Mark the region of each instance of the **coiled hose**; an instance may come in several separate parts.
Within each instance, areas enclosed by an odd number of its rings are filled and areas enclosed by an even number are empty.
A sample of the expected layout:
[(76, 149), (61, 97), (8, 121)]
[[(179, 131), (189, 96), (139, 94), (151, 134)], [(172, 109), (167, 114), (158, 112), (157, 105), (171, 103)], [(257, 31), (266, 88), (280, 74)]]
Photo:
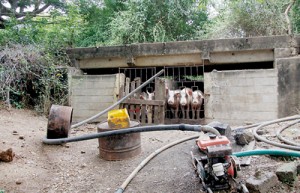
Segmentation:
[(291, 145), (296, 146), (300, 146), (300, 144), (293, 141), (288, 140), (281, 136), (281, 133), (288, 128), (298, 123), (300, 123), (300, 120), (297, 120), (293, 122), (282, 128), (276, 132), (276, 136), (279, 137), (277, 138), (284, 142)]
[(175, 125), (159, 125), (143, 126), (131, 128), (115, 130), (111, 131), (83, 135), (81, 136), (65, 138), (53, 139), (47, 139), (45, 136), (42, 140), (43, 143), (51, 145), (56, 145), (65, 143), (69, 142), (73, 142), (86, 140), (104, 137), (121, 134), (125, 134), (141, 132), (160, 131), (172, 130), (191, 131), (199, 132), (201, 131), (206, 132), (210, 132), (220, 137), (220, 133), (214, 128), (210, 126), (206, 125), (202, 126), (202, 125), (176, 124), (173, 124)]
[(300, 151), (300, 146), (296, 146), (288, 145), (272, 141), (269, 140), (265, 138), (260, 136), (257, 134), (257, 130), (258, 130), (264, 127), (272, 124), (281, 122), (294, 120), (299, 119), (300, 119), (300, 115), (296, 115), (294, 116), (288, 117), (271, 121), (270, 121), (263, 123), (257, 127), (253, 129), (253, 134), (256, 139), (272, 145), (275, 146), (279, 147), (293, 150)]

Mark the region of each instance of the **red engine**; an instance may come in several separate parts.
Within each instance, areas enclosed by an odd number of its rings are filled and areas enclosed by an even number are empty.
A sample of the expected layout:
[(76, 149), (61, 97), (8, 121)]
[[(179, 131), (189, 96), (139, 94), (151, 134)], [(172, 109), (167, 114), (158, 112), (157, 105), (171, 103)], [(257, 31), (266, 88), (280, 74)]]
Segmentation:
[(220, 136), (210, 135), (208, 139), (199, 139), (196, 141), (198, 146), (202, 152), (206, 154), (208, 158), (215, 159), (213, 158), (221, 159), (219, 158), (225, 159), (225, 162), (230, 163), (230, 165), (227, 171), (228, 171), (228, 175), (232, 176), (233, 177), (237, 175), (234, 172), (233, 164), (231, 162), (231, 158), (230, 156), (232, 153), (231, 143), (226, 136)]
[(226, 136), (209, 135), (209, 138), (199, 138), (196, 142), (201, 152), (205, 154), (205, 156), (201, 156), (197, 160), (193, 155), (194, 165), (203, 185), (204, 189), (208, 192), (212, 192), (212, 190), (217, 190), (215, 191), (222, 190), (231, 189), (233, 180), (237, 175), (237, 170), (235, 162), (232, 157), (232, 149), (231, 144), (229, 140)]

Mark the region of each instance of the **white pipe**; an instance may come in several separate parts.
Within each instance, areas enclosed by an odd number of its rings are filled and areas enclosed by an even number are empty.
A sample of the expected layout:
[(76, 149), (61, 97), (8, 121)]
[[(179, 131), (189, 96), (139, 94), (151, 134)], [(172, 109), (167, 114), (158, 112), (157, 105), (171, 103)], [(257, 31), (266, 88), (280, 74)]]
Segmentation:
[(199, 137), (199, 135), (195, 135), (193, 136), (187, 137), (173, 142), (162, 147), (156, 150), (141, 162), (127, 178), (123, 183), (119, 189), (114, 193), (120, 193), (124, 192), (125, 188), (127, 187), (130, 182), (143, 167), (151, 160), (160, 153), (166, 150), (171, 147), (175, 146), (176, 145), (192, 139), (195, 139)]

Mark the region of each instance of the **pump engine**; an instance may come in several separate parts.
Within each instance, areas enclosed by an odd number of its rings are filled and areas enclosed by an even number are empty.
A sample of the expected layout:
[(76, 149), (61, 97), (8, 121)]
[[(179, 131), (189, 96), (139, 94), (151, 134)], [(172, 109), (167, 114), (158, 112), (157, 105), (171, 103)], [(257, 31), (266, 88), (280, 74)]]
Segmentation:
[(203, 186), (204, 190), (210, 193), (213, 191), (226, 190), (230, 190), (230, 192), (240, 192), (247, 193), (248, 191), (245, 185), (241, 183), (237, 183), (236, 179), (239, 166), (236, 160), (232, 155), (232, 149), (230, 141), (226, 136), (217, 136), (210, 133), (209, 138), (203, 139), (199, 137), (196, 142), (202, 155), (197, 158), (192, 154), (193, 164)]

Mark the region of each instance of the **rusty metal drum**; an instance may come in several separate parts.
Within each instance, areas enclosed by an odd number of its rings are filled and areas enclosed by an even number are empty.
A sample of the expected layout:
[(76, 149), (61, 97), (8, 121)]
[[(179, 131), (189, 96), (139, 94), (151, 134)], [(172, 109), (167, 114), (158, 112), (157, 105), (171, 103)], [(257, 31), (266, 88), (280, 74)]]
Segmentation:
[(47, 129), (47, 137), (48, 139), (67, 138), (69, 133), (70, 127), (71, 127), (72, 117), (73, 108), (72, 107), (56, 105), (52, 105), (50, 110), (49, 115)]
[[(140, 133), (133, 133), (129, 134), (122, 134), (105, 137), (103, 137), (98, 139), (99, 143), (100, 158), (111, 161), (122, 160), (126, 159), (131, 158), (141, 153), (141, 140)], [(114, 130), (109, 128), (108, 122), (105, 122), (98, 125), (98, 132), (102, 132)], [(134, 127), (139, 125), (139, 122), (134, 121), (130, 121), (130, 127)]]

